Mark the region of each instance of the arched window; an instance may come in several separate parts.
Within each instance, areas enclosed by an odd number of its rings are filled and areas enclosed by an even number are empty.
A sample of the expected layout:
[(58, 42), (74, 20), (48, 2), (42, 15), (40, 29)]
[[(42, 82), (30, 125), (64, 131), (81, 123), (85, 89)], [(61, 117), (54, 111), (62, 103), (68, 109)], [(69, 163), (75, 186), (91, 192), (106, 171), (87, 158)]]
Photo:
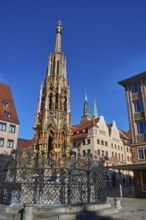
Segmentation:
[(48, 141), (48, 158), (49, 156), (49, 155), (52, 149), (53, 149), (53, 145), (54, 135), (53, 131), (51, 130), (49, 134)]
[(65, 97), (64, 106), (64, 111), (67, 111), (67, 97)]
[(57, 75), (59, 75), (59, 59), (57, 62)]
[(52, 75), (56, 74), (55, 73), (55, 55), (53, 61), (53, 62)]
[(51, 109), (52, 103), (52, 93), (50, 93), (49, 102), (49, 109)]
[(58, 109), (58, 93), (56, 93), (55, 105), (55, 109)]

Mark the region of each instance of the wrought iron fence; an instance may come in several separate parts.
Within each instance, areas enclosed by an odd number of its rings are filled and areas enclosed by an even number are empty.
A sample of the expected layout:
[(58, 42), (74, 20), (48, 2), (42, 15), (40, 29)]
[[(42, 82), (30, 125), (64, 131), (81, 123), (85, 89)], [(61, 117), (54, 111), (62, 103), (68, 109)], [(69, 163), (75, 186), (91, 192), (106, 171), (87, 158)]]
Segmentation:
[(103, 160), (96, 161), (84, 159), (68, 161), (64, 167), (58, 168), (48, 167), (48, 161), (39, 165), (31, 167), (24, 166), (20, 163), (12, 156), (5, 157), (5, 155), (0, 155), (0, 204), (13, 204), (18, 205), (31, 204), (35, 204), (39, 206), (44, 206), (57, 204), (58, 205), (75, 205), (95, 203), (103, 203), (106, 201), (105, 182), (105, 177), (103, 167)]

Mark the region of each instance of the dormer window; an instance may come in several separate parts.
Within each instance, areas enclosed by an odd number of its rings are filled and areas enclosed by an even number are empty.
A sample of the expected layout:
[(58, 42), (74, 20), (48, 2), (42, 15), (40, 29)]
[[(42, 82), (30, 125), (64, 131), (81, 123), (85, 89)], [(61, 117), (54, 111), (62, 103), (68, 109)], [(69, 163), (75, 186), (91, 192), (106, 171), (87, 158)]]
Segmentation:
[(9, 106), (9, 102), (5, 101), (4, 102), (4, 106), (7, 107)]
[(12, 117), (11, 116), (11, 112), (9, 112), (5, 111), (5, 116), (8, 118)]

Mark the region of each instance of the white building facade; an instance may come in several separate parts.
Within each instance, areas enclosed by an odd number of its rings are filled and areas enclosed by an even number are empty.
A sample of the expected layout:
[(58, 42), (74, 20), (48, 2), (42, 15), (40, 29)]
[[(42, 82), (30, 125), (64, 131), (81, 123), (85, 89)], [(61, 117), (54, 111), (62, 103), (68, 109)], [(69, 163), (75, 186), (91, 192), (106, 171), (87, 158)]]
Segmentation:
[[(101, 116), (97, 119), (93, 119), (74, 126), (72, 128), (72, 148), (75, 153), (75, 156), (78, 157), (79, 152), (81, 156), (85, 156), (86, 154), (99, 157), (104, 157), (107, 159), (108, 163), (113, 164), (126, 163), (127, 161), (127, 146), (128, 148), (129, 163), (131, 160), (132, 162), (131, 151), (129, 150), (130, 146), (125, 144), (127, 140), (127, 144), (129, 143), (129, 139), (128, 134), (126, 137), (126, 132), (122, 135), (121, 136), (121, 131), (117, 129), (116, 123), (114, 120), (112, 124), (108, 125), (107, 125), (103, 116)], [(124, 137), (125, 134), (125, 139)]]

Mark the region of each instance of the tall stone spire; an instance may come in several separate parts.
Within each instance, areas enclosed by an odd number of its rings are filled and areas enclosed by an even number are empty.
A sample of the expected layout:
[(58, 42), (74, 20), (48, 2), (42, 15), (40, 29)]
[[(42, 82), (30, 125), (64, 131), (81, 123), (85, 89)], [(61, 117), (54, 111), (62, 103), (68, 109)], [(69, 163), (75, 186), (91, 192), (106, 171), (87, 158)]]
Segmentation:
[[(56, 83), (56, 79), (55, 78), (59, 77), (61, 81), (62, 79), (63, 81), (63, 76), (65, 80), (67, 76), (66, 63), (66, 59), (61, 49), (61, 41), (62, 25), (60, 21), (57, 23), (56, 34), (56, 38), (54, 51), (49, 57), (48, 63), (47, 74), (48, 76), (52, 76), (54, 80), (52, 83)], [(60, 91), (60, 85), (58, 85), (59, 89)], [(66, 80), (65, 82), (65, 87), (66, 85)]]
[(62, 25), (61, 21), (58, 21), (56, 31), (56, 37), (55, 48), (54, 52), (61, 52), (61, 37), (62, 29)]
[(95, 119), (98, 118), (98, 115), (96, 103), (95, 99), (94, 98), (94, 103), (93, 112), (93, 116)]
[(83, 115), (81, 117), (81, 123), (88, 121), (92, 120), (91, 119), (91, 117), (89, 112), (89, 108), (87, 94), (85, 91), (85, 97), (83, 111)]
[(55, 161), (55, 165), (59, 166), (60, 162), (63, 158), (71, 156), (69, 153), (71, 149), (71, 124), (70, 101), (70, 85), (67, 79), (66, 72), (66, 58), (61, 51), (61, 34), (62, 26), (60, 20), (57, 25), (57, 32), (56, 37), (55, 52), (51, 53), (48, 60), (48, 64), (46, 77), (43, 88), (41, 87), (40, 97), (39, 104), (39, 109), (35, 123), (34, 128), (34, 136), (33, 143), (35, 152), (38, 157), (41, 161), (42, 155), (51, 160)]

